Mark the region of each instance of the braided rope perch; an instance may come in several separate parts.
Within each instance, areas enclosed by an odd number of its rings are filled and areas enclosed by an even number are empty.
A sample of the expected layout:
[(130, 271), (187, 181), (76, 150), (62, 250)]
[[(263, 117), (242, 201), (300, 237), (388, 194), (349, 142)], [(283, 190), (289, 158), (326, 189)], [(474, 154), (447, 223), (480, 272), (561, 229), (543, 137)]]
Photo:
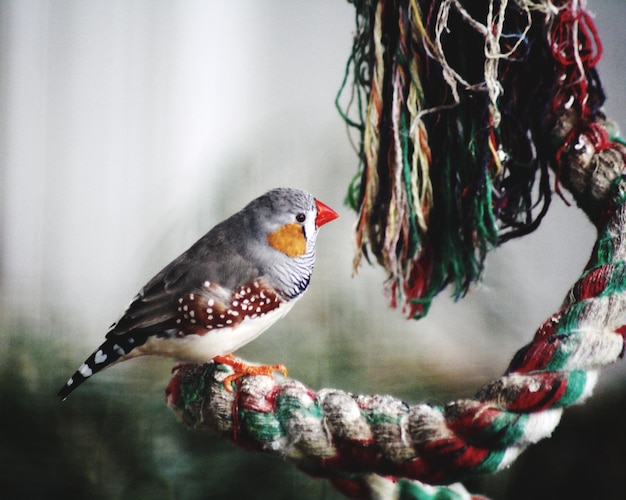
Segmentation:
[[(243, 377), (233, 393), (224, 389), (223, 380), (232, 370), (221, 364), (185, 365), (176, 372), (166, 390), (166, 402), (185, 425), (196, 430), (215, 430), (245, 448), (275, 453), (290, 460), (312, 476), (328, 477), (339, 490), (352, 497), (405, 498), (474, 498), (460, 484), (436, 488), (426, 484), (450, 484), (468, 475), (495, 472), (508, 466), (529, 445), (549, 436), (558, 424), (564, 407), (581, 402), (591, 394), (597, 378), (596, 370), (623, 357), (626, 328), (626, 228), (626, 177), (623, 172), (626, 149), (621, 143), (609, 141), (608, 123), (599, 120), (572, 139), (575, 119), (566, 117), (555, 128), (560, 139), (570, 138), (559, 156), (559, 179), (598, 228), (598, 239), (582, 276), (569, 291), (561, 309), (550, 317), (537, 331), (533, 341), (516, 353), (505, 375), (480, 389), (474, 399), (457, 400), (443, 406), (424, 404), (411, 405), (387, 395), (353, 395), (337, 389), (312, 390), (291, 379), (279, 381), (263, 376)], [(605, 134), (607, 141), (597, 141), (597, 134)]]

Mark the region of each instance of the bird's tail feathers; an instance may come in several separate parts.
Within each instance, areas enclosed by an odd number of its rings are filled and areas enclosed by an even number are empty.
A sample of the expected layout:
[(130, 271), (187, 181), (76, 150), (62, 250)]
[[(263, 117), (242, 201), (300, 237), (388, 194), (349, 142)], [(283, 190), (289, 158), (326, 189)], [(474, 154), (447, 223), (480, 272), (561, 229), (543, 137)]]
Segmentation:
[(57, 394), (64, 401), (76, 388), (93, 375), (117, 362), (133, 357), (128, 355), (138, 344), (133, 336), (127, 335), (109, 338), (95, 351), (89, 356), (60, 390)]

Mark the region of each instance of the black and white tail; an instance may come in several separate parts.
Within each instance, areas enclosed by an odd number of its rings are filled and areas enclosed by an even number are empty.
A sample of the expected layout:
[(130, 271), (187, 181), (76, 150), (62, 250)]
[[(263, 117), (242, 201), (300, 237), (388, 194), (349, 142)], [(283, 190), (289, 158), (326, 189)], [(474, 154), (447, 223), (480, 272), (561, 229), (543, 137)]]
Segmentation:
[(116, 362), (128, 359), (130, 351), (141, 344), (136, 342), (134, 337), (127, 335), (112, 336), (107, 339), (95, 352), (90, 355), (61, 389), (57, 394), (63, 401), (79, 386), (90, 377)]

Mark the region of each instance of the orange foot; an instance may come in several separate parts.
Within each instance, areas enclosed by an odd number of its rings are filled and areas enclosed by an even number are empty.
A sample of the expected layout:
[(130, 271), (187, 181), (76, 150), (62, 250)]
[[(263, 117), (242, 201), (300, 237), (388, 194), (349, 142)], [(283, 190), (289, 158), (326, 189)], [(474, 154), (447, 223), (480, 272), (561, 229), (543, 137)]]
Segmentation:
[(288, 375), (288, 371), (284, 365), (250, 365), (234, 357), (231, 353), (223, 356), (217, 356), (212, 359), (217, 363), (223, 364), (233, 367), (234, 373), (226, 377), (223, 382), (225, 389), (230, 392), (233, 392), (232, 386), (232, 382), (244, 376), (249, 375), (257, 376), (260, 375), (268, 376), (273, 378), (273, 372), (277, 371), (282, 373), (286, 378)]

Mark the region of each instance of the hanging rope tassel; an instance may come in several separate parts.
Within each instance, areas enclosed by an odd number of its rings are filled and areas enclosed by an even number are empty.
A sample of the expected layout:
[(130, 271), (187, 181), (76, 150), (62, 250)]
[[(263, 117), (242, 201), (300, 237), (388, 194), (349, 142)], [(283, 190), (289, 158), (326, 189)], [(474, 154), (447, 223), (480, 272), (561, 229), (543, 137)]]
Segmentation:
[[(461, 298), (482, 275), (486, 253), (504, 241), (533, 231), (547, 212), (551, 196), (548, 168), (559, 163), (560, 151), (555, 152), (554, 143), (569, 144), (571, 139), (558, 132), (557, 120), (562, 120), (564, 108), (573, 108), (582, 123), (593, 121), (604, 99), (594, 68), (601, 54), (601, 45), (591, 19), (577, 1), (489, 0), (355, 0), (357, 31), (337, 105), (348, 125), (358, 130), (359, 171), (349, 189), (347, 200), (357, 212), (355, 271), (363, 258), (372, 256), (389, 274), (386, 288), (391, 306), (400, 307), (408, 317), (419, 318), (426, 314), (434, 297), (449, 284), (455, 298)], [(344, 107), (341, 102), (350, 89), (351, 98)], [(558, 170), (554, 189), (560, 194)]]

